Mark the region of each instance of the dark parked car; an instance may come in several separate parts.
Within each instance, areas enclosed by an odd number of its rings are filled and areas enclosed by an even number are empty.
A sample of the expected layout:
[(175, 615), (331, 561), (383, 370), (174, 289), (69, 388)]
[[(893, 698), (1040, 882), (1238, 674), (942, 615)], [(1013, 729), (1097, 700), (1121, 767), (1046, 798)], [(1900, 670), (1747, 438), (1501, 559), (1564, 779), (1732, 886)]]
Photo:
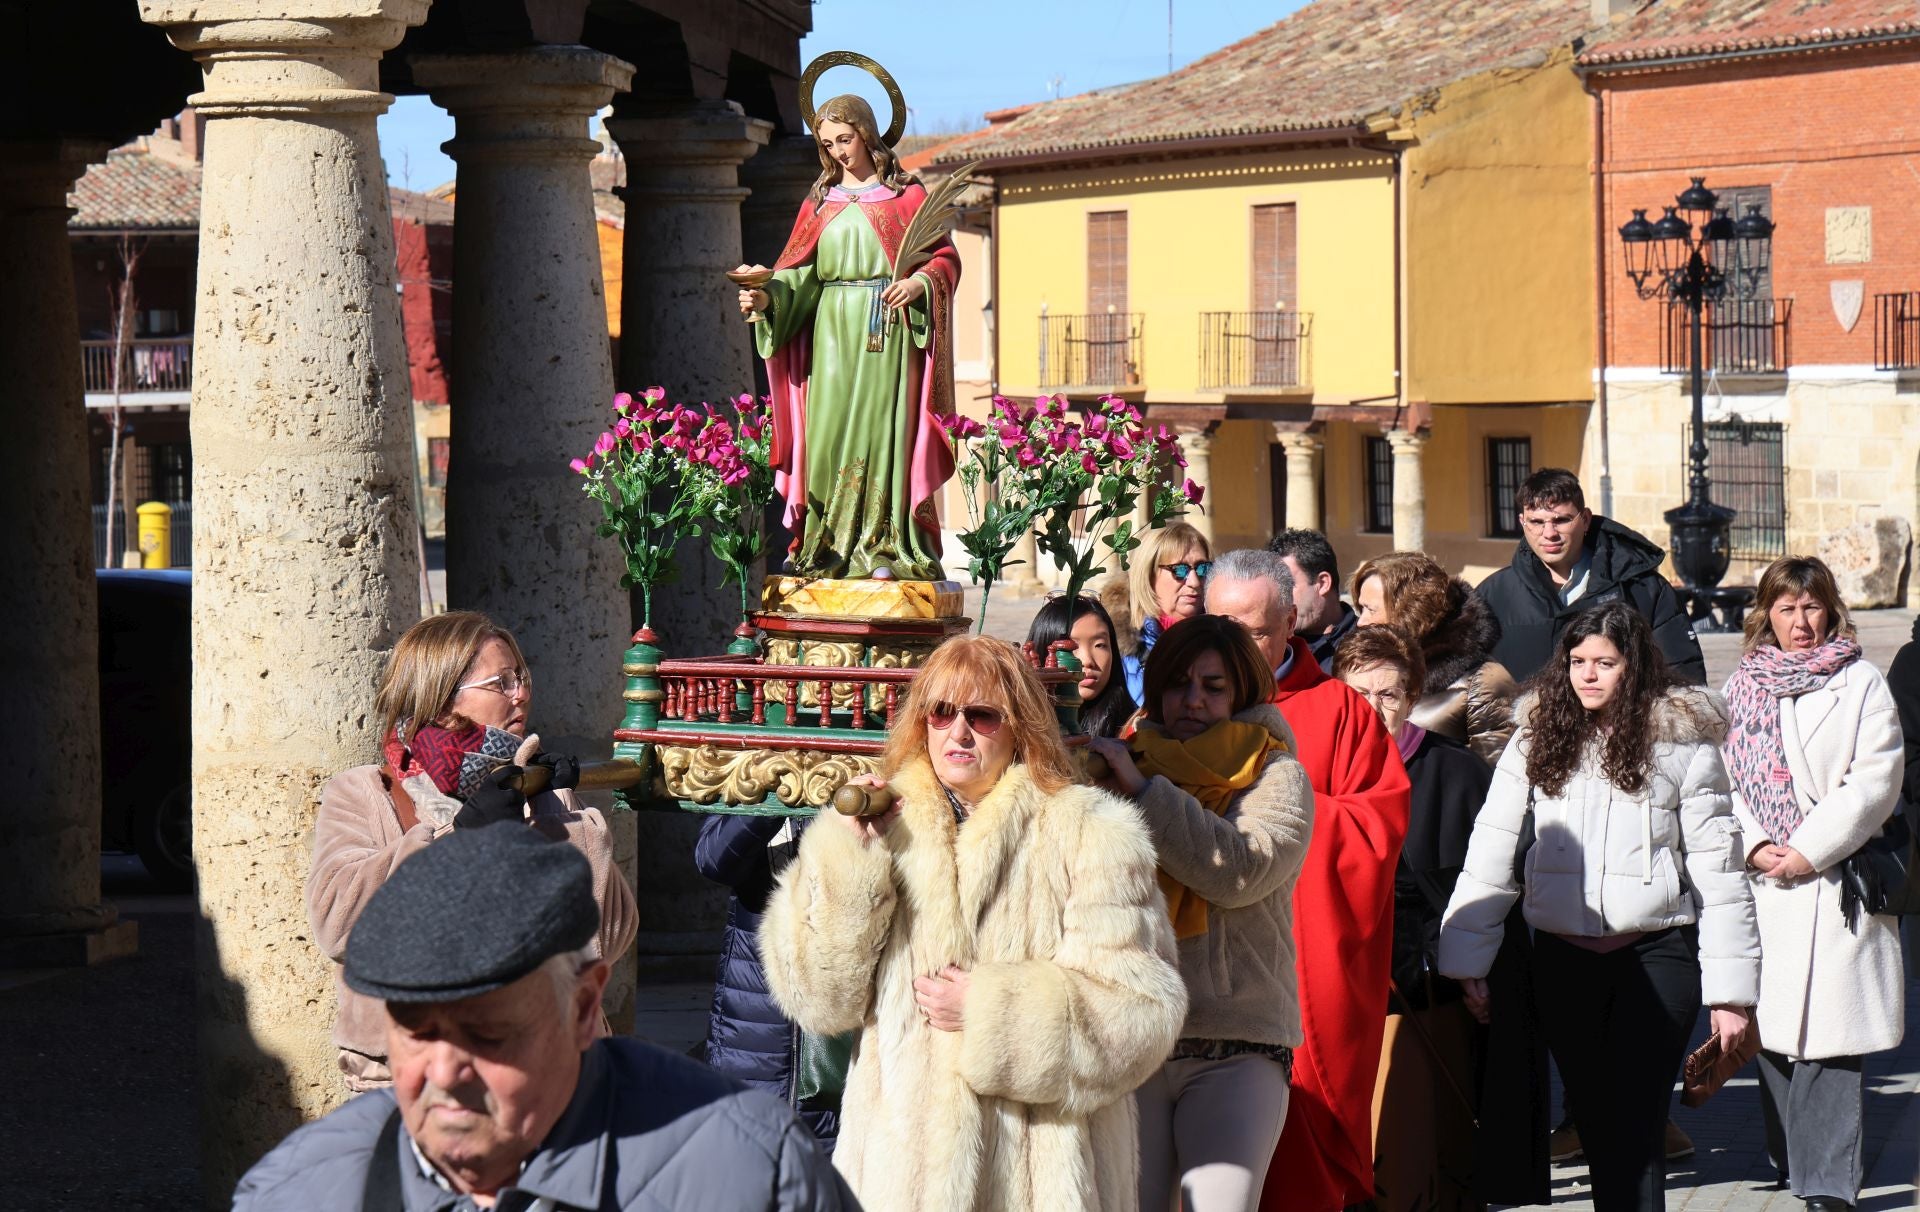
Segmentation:
[(190, 573), (186, 570), (101, 570), (97, 571), (102, 755), (102, 847), (136, 851), (155, 880), (171, 887), (186, 887), (191, 881), (191, 676)]

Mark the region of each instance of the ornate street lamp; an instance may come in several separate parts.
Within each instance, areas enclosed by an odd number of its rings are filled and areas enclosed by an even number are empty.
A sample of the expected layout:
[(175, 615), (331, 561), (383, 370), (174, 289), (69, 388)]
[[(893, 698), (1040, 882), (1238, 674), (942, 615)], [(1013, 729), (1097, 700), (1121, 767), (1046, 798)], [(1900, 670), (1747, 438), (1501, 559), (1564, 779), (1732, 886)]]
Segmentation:
[(1664, 514), (1670, 526), (1673, 563), (1698, 605), (1705, 605), (1730, 563), (1730, 526), (1737, 511), (1711, 502), (1703, 408), (1703, 312), (1706, 305), (1729, 297), (1752, 298), (1767, 275), (1774, 226), (1753, 203), (1745, 216), (1732, 217), (1700, 177), (1695, 177), (1658, 220), (1648, 221), (1645, 209), (1634, 209), (1632, 218), (1619, 228), (1627, 274), (1641, 298), (1679, 302), (1688, 309), (1691, 392), (1690, 492), (1686, 503)]

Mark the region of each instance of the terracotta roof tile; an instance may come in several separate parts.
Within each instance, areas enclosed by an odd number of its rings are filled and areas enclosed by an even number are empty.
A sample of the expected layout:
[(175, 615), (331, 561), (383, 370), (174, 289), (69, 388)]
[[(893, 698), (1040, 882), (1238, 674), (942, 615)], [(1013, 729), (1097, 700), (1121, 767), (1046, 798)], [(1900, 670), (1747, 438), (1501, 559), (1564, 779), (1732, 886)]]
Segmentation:
[(988, 159), (1124, 146), (1139, 143), (1349, 127), (1426, 91), (1487, 70), (1533, 61), (1589, 31), (1589, 6), (1582, 0), (1317, 0), (1272, 26), (1164, 77), (1040, 104), (938, 151), (942, 162), (979, 156)]
[(1712, 55), (1733, 57), (1765, 51), (1826, 45), (1861, 38), (1920, 38), (1920, 8), (1911, 0), (1657, 0), (1593, 40), (1578, 61), (1583, 65), (1631, 64), (1682, 56)]
[(69, 229), (106, 230), (198, 230), (201, 195), (201, 174), (198, 164), (152, 153), (136, 145), (112, 151), (105, 162), (92, 166), (79, 180), (69, 198), (77, 213), (69, 219)]

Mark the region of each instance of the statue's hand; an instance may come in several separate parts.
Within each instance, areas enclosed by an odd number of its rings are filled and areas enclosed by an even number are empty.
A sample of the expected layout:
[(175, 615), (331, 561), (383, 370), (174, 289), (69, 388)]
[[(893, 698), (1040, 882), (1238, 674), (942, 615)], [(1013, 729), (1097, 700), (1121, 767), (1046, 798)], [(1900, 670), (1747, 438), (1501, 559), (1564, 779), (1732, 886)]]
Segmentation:
[(888, 306), (896, 309), (903, 308), (923, 298), (926, 293), (926, 286), (918, 276), (911, 276), (903, 280), (895, 282), (888, 286), (882, 294), (882, 300)]
[(739, 292), (739, 309), (744, 316), (757, 311), (764, 312), (769, 305), (770, 299), (766, 291), (755, 289), (744, 289)]

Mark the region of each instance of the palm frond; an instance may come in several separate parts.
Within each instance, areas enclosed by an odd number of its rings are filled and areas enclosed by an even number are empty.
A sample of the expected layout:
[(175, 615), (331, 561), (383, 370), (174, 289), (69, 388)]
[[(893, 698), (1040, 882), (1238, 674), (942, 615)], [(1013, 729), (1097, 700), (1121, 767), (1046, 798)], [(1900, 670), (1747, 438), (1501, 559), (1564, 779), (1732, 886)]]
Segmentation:
[(903, 235), (895, 265), (895, 280), (903, 280), (932, 257), (935, 248), (953, 227), (959, 211), (959, 198), (965, 190), (974, 184), (969, 175), (978, 165), (978, 161), (971, 161), (959, 167), (928, 191), (927, 199), (910, 221)]

